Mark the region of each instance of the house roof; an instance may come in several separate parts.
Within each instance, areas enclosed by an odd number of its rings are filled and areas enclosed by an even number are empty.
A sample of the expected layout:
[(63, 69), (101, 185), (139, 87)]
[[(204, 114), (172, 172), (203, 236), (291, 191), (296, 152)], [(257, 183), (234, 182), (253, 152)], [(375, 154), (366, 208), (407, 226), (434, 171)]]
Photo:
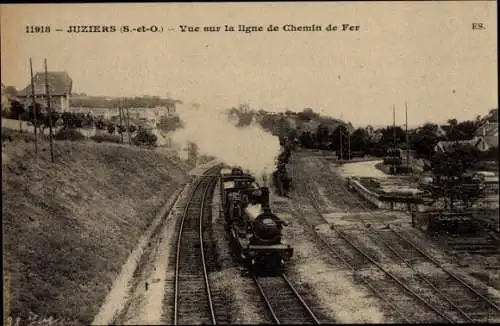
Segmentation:
[(439, 141), (435, 146), (435, 148), (440, 148), (447, 151), (449, 150), (453, 150), (453, 148), (456, 144), (463, 145), (470, 145), (476, 147), (480, 141), (481, 140), (471, 139), (473, 140), (469, 140), (449, 141)]
[(487, 122), (485, 123), (476, 129), (475, 136), (494, 136), (498, 135), (498, 123), (492, 122)]
[[(69, 73), (62, 71), (64, 72), (47, 72), (48, 77), (49, 91), (51, 96), (57, 95), (62, 96), (60, 95), (71, 94), (72, 86), (72, 80), (68, 74)], [(45, 86), (45, 73), (37, 72), (34, 77), (35, 94), (45, 94), (46, 91)], [(18, 92), (18, 96), (25, 97), (31, 95), (31, 83), (22, 90)]]

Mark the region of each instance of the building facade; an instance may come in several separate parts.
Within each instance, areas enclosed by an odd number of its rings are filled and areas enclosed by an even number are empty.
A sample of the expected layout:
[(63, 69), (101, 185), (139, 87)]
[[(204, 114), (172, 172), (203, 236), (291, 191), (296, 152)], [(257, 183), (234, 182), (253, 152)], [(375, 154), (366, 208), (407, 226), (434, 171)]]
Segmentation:
[[(72, 80), (67, 72), (48, 72), (47, 74), (49, 95), (51, 108), (56, 111), (69, 111), (70, 107), (70, 100), (72, 88)], [(46, 78), (45, 73), (37, 72), (33, 78), (35, 101), (41, 104), (43, 108), (47, 108), (46, 83)], [(32, 104), (32, 87), (30, 83), (22, 90), (18, 94), (18, 98), (23, 102), (26, 107)]]
[(498, 147), (498, 122), (486, 122), (480, 126), (476, 131), (474, 135), (474, 139), (478, 141), (478, 149), (481, 151), (486, 151), (494, 147)]

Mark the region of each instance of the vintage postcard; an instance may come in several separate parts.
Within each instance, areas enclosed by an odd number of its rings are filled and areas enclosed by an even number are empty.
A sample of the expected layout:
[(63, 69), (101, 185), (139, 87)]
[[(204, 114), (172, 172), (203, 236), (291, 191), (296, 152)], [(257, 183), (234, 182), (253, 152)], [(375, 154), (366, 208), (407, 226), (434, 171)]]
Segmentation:
[(350, 324), (359, 323), (500, 323), (500, 250), (499, 207), (497, 2), (493, 1), (363, 1), (354, 2), (289, 2), (0, 4), (3, 270), (4, 325)]

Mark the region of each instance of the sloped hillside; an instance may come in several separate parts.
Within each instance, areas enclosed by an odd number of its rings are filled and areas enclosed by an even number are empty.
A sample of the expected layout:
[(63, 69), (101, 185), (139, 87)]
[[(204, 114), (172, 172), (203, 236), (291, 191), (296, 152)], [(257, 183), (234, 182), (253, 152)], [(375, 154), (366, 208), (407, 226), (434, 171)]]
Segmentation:
[(51, 163), (47, 144), (42, 145), (38, 155), (34, 155), (33, 144), (14, 137), (13, 141), (2, 144), (2, 188), (4, 243), (4, 316), (21, 317), (23, 321), (31, 312), (44, 318), (53, 317), (81, 324), (89, 324), (109, 290), (122, 265), (155, 214), (176, 188), (186, 181), (185, 170), (169, 156), (152, 150), (111, 144), (88, 142), (55, 142), (55, 163)]

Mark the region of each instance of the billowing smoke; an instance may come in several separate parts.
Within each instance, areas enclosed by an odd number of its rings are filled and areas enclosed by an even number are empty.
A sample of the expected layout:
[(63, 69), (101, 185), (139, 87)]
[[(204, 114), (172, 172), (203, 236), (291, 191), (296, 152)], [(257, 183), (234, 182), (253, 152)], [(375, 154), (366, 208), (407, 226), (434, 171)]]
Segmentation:
[(245, 209), (248, 215), (253, 219), (254, 219), (259, 216), (262, 212), (262, 208), (261, 204), (248, 204), (246, 208)]
[(171, 137), (173, 144), (183, 149), (188, 147), (189, 142), (196, 144), (199, 154), (216, 157), (224, 163), (233, 166), (239, 166), (256, 177), (259, 183), (265, 184), (275, 167), (275, 160), (280, 152), (280, 146), (279, 139), (267, 132), (257, 122), (244, 127), (235, 127), (237, 121), (228, 119), (227, 112), (212, 110), (202, 106), (198, 108), (183, 106), (179, 106), (177, 111), (184, 127), (175, 131)]

